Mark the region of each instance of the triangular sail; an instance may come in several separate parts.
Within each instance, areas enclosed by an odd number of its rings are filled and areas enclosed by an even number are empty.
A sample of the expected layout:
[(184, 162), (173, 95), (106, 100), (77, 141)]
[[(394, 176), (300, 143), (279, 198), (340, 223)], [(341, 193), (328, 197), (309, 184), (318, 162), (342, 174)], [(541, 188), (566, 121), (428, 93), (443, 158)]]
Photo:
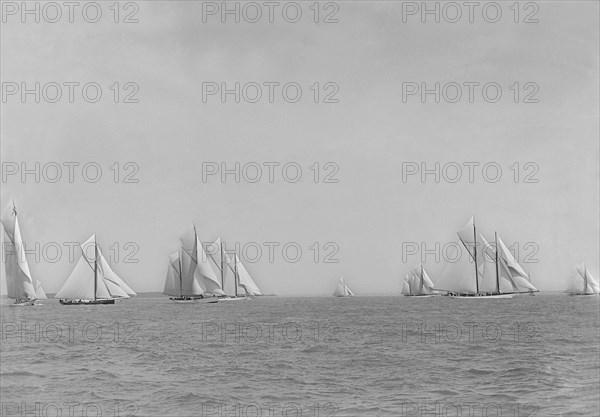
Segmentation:
[(579, 276), (583, 279), (585, 287), (585, 294), (595, 294), (600, 293), (600, 286), (598, 282), (589, 272), (586, 267), (584, 263), (576, 267), (577, 272)]
[[(107, 284), (107, 286), (112, 296), (115, 297), (129, 298), (131, 296), (135, 296), (137, 295), (114, 271), (110, 266), (108, 262), (102, 254), (98, 247), (98, 253), (100, 262), (100, 266), (102, 270), (102, 275)], [(115, 285), (118, 289), (110, 289)]]
[(179, 252), (175, 252), (170, 256), (168, 269), (164, 287), (163, 294), (171, 296), (181, 296), (180, 287), (180, 281), (179, 258)]
[(339, 297), (346, 296), (344, 279), (342, 276), (338, 281), (335, 289), (333, 295)]
[(194, 249), (190, 251), (183, 247), (181, 260), (182, 280), (182, 287), (181, 291), (183, 296), (194, 296), (204, 294), (205, 290), (200, 283), (201, 277), (198, 277), (197, 272), (197, 263), (193, 253)]
[(85, 258), (81, 256), (73, 271), (67, 280), (56, 294), (54, 298), (67, 299), (71, 299), (94, 300), (94, 271)]
[(47, 298), (47, 296), (42, 287), (42, 285), (40, 281), (36, 281), (36, 298), (40, 300), (46, 300)]
[(236, 254), (235, 256), (236, 268), (238, 276), (238, 285), (244, 289), (247, 295), (263, 295), (261, 291), (244, 266)]
[(355, 295), (346, 284), (345, 289), (346, 296), (355, 296)]
[(403, 282), (401, 290), (401, 294), (410, 294), (410, 289), (409, 284), (407, 279), (408, 275)]
[(8, 297), (20, 300), (27, 299), (37, 299), (35, 287), (35, 283), (31, 276), (24, 248), (17, 217), (16, 210), (12, 208), (12, 215), (15, 219), (3, 219), (4, 233), (5, 267), (6, 274), (7, 292)]
[(499, 264), (501, 275), (510, 281), (514, 286), (516, 291), (539, 291), (529, 280), (528, 276), (523, 269), (512, 255), (510, 251), (506, 246), (499, 236), (497, 237), (498, 245), (498, 255), (500, 259)]
[(194, 281), (198, 282), (203, 291), (203, 292), (215, 294), (222, 294), (220, 281), (212, 268), (208, 257), (197, 235), (196, 234), (193, 248), (191, 252), (192, 256), (192, 262), (194, 266), (194, 274), (193, 272)]

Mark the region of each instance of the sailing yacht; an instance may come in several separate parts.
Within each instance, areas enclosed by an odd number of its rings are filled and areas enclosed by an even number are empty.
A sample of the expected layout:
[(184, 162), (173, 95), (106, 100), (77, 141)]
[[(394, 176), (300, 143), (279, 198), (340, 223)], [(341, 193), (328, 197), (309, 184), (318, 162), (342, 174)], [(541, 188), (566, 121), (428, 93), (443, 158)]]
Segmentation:
[(346, 284), (345, 281), (344, 277), (342, 277), (338, 280), (336, 288), (333, 294), (331, 295), (338, 297), (348, 297), (355, 296), (355, 295)]
[(240, 300), (250, 300), (257, 296), (262, 296), (263, 294), (237, 255), (235, 253), (234, 258), (233, 272), (234, 274), (234, 283), (235, 293), (233, 297), (220, 298), (218, 302), (226, 302)]
[(96, 236), (94, 233), (87, 241), (80, 246), (82, 252), (79, 260), (71, 274), (60, 290), (54, 295), (62, 305), (81, 305), (114, 304), (116, 299), (125, 299), (137, 295), (114, 271), (102, 253), (96, 240)]
[[(250, 300), (257, 296), (262, 296), (263, 294), (242, 263), (237, 254), (234, 254), (233, 261), (224, 248), (224, 244), (219, 237), (215, 242), (211, 244), (213, 250), (209, 250), (208, 255), (219, 272), (220, 272), (222, 292), (227, 295), (210, 302), (226, 302), (246, 300)], [(227, 279), (228, 271), (233, 272), (233, 279)]]
[(192, 303), (225, 295), (221, 285), (214, 271), (210, 265), (207, 255), (198, 236), (195, 225), (194, 226), (194, 240), (191, 248), (189, 248), (182, 242), (179, 250), (169, 256), (169, 265), (163, 294), (171, 296), (169, 300), (179, 303)]
[(584, 262), (576, 267), (577, 274), (570, 281), (566, 291), (569, 296), (581, 296), (598, 295), (600, 292), (600, 285), (596, 279), (590, 274)]
[(411, 296), (430, 297), (439, 295), (438, 291), (434, 289), (434, 284), (430, 278), (422, 265), (416, 265), (405, 277), (401, 292), (405, 296)]
[(2, 220), (4, 232), (4, 258), (6, 275), (7, 293), (8, 297), (15, 300), (12, 306), (26, 306), (35, 305), (35, 301), (48, 299), (42, 287), (41, 282), (33, 277), (30, 271), (19, 226), (16, 207), (13, 201), (11, 213)]
[(471, 286), (467, 290), (464, 285), (459, 291), (449, 290), (446, 295), (454, 297), (479, 298), (511, 298), (516, 294), (538, 292), (537, 288), (530, 283), (526, 274), (497, 234), (495, 234), (495, 243), (493, 247), (480, 233), (478, 241), (474, 215), (464, 228), (457, 232), (460, 241), (469, 254), (469, 258), (473, 261), (475, 289)]

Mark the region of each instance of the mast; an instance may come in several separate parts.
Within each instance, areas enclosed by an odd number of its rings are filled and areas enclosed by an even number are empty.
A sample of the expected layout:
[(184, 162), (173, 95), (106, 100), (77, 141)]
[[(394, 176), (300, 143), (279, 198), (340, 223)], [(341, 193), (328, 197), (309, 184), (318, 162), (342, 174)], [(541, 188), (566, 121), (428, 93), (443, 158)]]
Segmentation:
[(97, 282), (98, 278), (97, 274), (98, 266), (98, 255), (96, 239), (95, 234), (94, 236), (94, 246), (95, 250), (94, 269), (94, 301), (96, 301), (97, 297)]
[(421, 264), (421, 268), (420, 283), (420, 294), (424, 293), (423, 292), (423, 288), (424, 284), (423, 279), (423, 267)]
[[(225, 289), (224, 282), (224, 265), (223, 242), (220, 242), (219, 248), (220, 250), (220, 266), (221, 278), (221, 282), (222, 286), (220, 287), (224, 290)], [(237, 294), (237, 285), (236, 287), (236, 296)], [(236, 264), (236, 271), (237, 269), (237, 262)], [(234, 280), (236, 279), (234, 276)]]
[(178, 257), (179, 268), (178, 275), (179, 275), (180, 291), (180, 297), (183, 297), (182, 284), (182, 269), (181, 256)]
[(499, 295), (500, 291), (499, 276), (498, 255), (498, 249), (497, 236), (497, 232), (495, 232), (495, 258), (496, 278), (496, 291)]
[[(238, 259), (236, 253), (236, 261), (234, 267), (235, 268), (234, 273), (234, 280), (235, 294), (236, 299), (238, 295), (238, 278), (237, 263)], [(222, 252), (221, 255), (222, 257)]]
[(584, 285), (583, 294), (587, 294), (587, 285), (588, 287), (587, 280), (587, 271), (585, 263), (583, 264), (584, 270)]
[(476, 293), (479, 294), (478, 270), (477, 257), (477, 243), (476, 232), (475, 219), (473, 214), (473, 218), (474, 238), (474, 260), (475, 268), (476, 288)]

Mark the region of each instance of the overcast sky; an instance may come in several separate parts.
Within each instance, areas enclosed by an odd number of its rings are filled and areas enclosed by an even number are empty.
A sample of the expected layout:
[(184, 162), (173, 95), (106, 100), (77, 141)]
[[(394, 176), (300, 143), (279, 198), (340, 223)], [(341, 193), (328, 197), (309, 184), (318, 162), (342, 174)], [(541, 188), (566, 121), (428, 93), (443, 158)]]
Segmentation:
[[(2, 104), (2, 208), (15, 198), (25, 242), (56, 243), (65, 250), (58, 263), (29, 258), (31, 270), (49, 293), (58, 290), (72, 269), (64, 242), (84, 241), (95, 232), (106, 254), (117, 241), (121, 259), (112, 259), (113, 266), (136, 291), (162, 291), (169, 253), (177, 249), (179, 236), (190, 232), (194, 221), (203, 242), (222, 237), (226, 244), (257, 242), (264, 250), (260, 260), (245, 265), (264, 292), (285, 295), (319, 295), (331, 293), (340, 274), (356, 293), (399, 293), (401, 279), (420, 257), (406, 253), (407, 246), (455, 243), (456, 233), (475, 213), (478, 227), (491, 241), (496, 230), (509, 247), (518, 247), (521, 263), (540, 290), (562, 290), (576, 263), (585, 261), (593, 275), (598, 276), (599, 232), (599, 9), (598, 2), (538, 2), (539, 10), (520, 10), (519, 21), (532, 12), (539, 23), (514, 23), (514, 14), (504, 2), (502, 18), (496, 23), (485, 22), (478, 8), (471, 24), (465, 15), (459, 23), (421, 23), (418, 14), (403, 20), (401, 2), (338, 2), (339, 9), (320, 10), (319, 20), (333, 12), (339, 23), (315, 23), (310, 3), (302, 3), (303, 16), (298, 23), (287, 23), (277, 8), (271, 24), (266, 16), (258, 23), (221, 23), (219, 15), (203, 19), (201, 2), (138, 1), (137, 23), (115, 23), (106, 2), (99, 23), (86, 23), (76, 11), (73, 24), (64, 16), (59, 23), (21, 23), (19, 15), (3, 15), (1, 48), (3, 92), (9, 83), (99, 83), (103, 94), (98, 103), (87, 103), (76, 88), (74, 103), (69, 103), (67, 86), (59, 103), (35, 102), (31, 94), (23, 104), (19, 94), (7, 96)], [(224, 104), (217, 95), (202, 98), (203, 83), (297, 83), (304, 93), (297, 103), (287, 103), (276, 88), (273, 103), (269, 103), (265, 86), (259, 103), (235, 103), (231, 95)], [(435, 103), (432, 96), (402, 98), (403, 82), (423, 83), (499, 83), (503, 96), (497, 103), (487, 103), (478, 87), (470, 104), (465, 86), (459, 103)], [(261, 181), (235, 183), (231, 174), (223, 184), (217, 174), (202, 181), (205, 162), (236, 164), (279, 162), (272, 184), (265, 165)], [(403, 182), (403, 162), (429, 165), (455, 163), (463, 167), (463, 178), (455, 183), (412, 174)], [(63, 165), (63, 178), (56, 183), (6, 173), (23, 162), (33, 169), (35, 163)], [(114, 103), (111, 85), (120, 82), (120, 101), (124, 100), (126, 81), (138, 84), (137, 103)], [(89, 183), (81, 175), (81, 165), (96, 162), (104, 172), (98, 183)], [(296, 184), (285, 181), (280, 167), (291, 161), (302, 167), (302, 177)], [(480, 168), (487, 163), (498, 164), (504, 171), (496, 183), (486, 181)], [(295, 241), (303, 253), (297, 263), (284, 260), (282, 246)], [(435, 282), (445, 263), (428, 254), (425, 264)], [(327, 82), (337, 84), (336, 103), (323, 103)], [(134, 171), (128, 161), (138, 166), (137, 183), (124, 183), (123, 176)], [(71, 184), (65, 162), (79, 162)], [(279, 242), (271, 263), (265, 242)], [(465, 162), (478, 162), (471, 184)], [(523, 103), (536, 84), (536, 103)], [(324, 183), (324, 177), (338, 167), (334, 183)], [(314, 82), (320, 82), (319, 104), (314, 102)], [(319, 183), (314, 182), (314, 162), (320, 163)], [(514, 103), (514, 82), (519, 82), (519, 103)], [(119, 161), (119, 183), (114, 183), (114, 163)], [(134, 241), (140, 251), (133, 255), (126, 243)], [(515, 162), (519, 163), (519, 180), (515, 182)], [(139, 263), (123, 262), (126, 253)], [(315, 263), (315, 241), (321, 249)], [(327, 254), (338, 263), (324, 263)], [(121, 18), (133, 10), (121, 10)]]

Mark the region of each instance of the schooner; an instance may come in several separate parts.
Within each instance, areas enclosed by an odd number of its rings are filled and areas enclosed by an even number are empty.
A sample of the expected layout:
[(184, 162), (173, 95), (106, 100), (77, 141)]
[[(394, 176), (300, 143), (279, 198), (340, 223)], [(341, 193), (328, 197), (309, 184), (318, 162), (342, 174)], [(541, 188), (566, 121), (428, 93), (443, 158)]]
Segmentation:
[(47, 298), (40, 281), (35, 279), (30, 272), (22, 237), (18, 221), (16, 207), (13, 201), (13, 205), (10, 215), (5, 217), (2, 221), (4, 232), (4, 257), (6, 276), (7, 293), (8, 297), (15, 300), (12, 306), (24, 306), (35, 305), (35, 300), (43, 300)]
[(405, 277), (401, 292), (404, 296), (412, 296), (429, 297), (439, 295), (438, 291), (434, 289), (434, 284), (422, 265), (416, 265)]
[[(182, 241), (180, 250), (171, 255), (163, 294), (171, 296), (171, 300), (180, 303), (189, 303), (201, 300), (210, 302), (239, 300), (244, 299), (248, 296), (262, 295), (260, 290), (237, 256), (236, 254), (233, 261), (225, 251), (220, 237), (211, 245), (215, 253), (211, 250), (206, 252), (194, 226), (194, 240), (193, 247), (189, 250)], [(232, 282), (226, 278), (228, 269), (234, 272), (234, 276)], [(209, 261), (212, 261), (219, 272), (220, 278), (216, 274)], [(228, 286), (232, 288), (229, 294), (224, 291)]]
[(102, 253), (96, 240), (96, 236), (94, 233), (87, 241), (80, 245), (82, 253), (80, 258), (70, 276), (55, 296), (62, 305), (83, 305), (106, 304), (114, 304), (116, 299), (121, 298), (125, 299), (137, 295), (114, 271)]
[[(467, 251), (473, 263), (474, 273), (474, 285), (462, 283), (460, 290), (445, 290), (449, 296), (458, 297), (512, 298), (515, 294), (539, 292), (537, 288), (531, 284), (526, 273), (497, 234), (495, 234), (495, 245), (491, 245), (480, 233), (478, 238), (474, 216), (470, 220), (457, 234), (461, 243)], [(465, 271), (461, 271), (460, 275), (465, 275)]]

